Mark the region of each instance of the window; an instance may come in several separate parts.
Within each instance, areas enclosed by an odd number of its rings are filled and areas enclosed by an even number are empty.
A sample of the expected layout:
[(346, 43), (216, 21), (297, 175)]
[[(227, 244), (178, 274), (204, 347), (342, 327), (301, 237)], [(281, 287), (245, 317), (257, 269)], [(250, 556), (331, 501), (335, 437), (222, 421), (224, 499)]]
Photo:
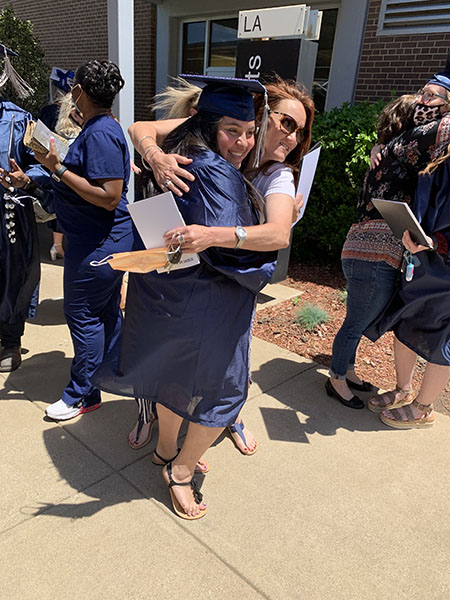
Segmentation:
[(322, 21), (314, 76), (313, 89), (313, 97), (317, 110), (321, 112), (324, 110), (326, 99), (333, 47), (338, 13), (338, 9), (323, 10)]
[(442, 0), (382, 0), (378, 28), (378, 35), (389, 35), (419, 33), (446, 32), (450, 31), (450, 2), (442, 2)]
[(238, 18), (224, 18), (222, 19), (207, 19), (200, 21), (183, 23), (183, 34), (182, 73), (234, 76), (236, 61), (236, 53)]
[(183, 50), (182, 67), (181, 71), (184, 73), (197, 74), (203, 74), (204, 57), (205, 49), (205, 39), (206, 23), (203, 21), (197, 22), (184, 23), (183, 28)]

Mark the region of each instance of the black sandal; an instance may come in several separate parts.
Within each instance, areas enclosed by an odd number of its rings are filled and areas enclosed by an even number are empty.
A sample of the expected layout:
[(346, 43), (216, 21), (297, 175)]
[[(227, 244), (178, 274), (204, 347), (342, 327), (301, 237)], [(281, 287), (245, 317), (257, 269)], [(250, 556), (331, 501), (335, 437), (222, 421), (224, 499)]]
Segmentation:
[(182, 483), (175, 482), (172, 476), (172, 463), (168, 462), (166, 466), (167, 468), (167, 473), (169, 481), (168, 485), (174, 512), (180, 517), (187, 520), (196, 520), (206, 515), (206, 508), (202, 510), (196, 515), (190, 516), (185, 513), (181, 505), (175, 495), (172, 488), (175, 486), (189, 486), (191, 487), (196, 504), (200, 505), (203, 499), (203, 496), (198, 487), (197, 483), (193, 478), (191, 481)]
[[(154, 465), (163, 467), (167, 465), (176, 459), (181, 449), (182, 448), (178, 448), (178, 450), (175, 456), (169, 459), (164, 458), (155, 450), (153, 454), (152, 461)], [(203, 461), (204, 469), (199, 461), (195, 468), (195, 472), (205, 474), (210, 471), (210, 466), (207, 461)], [(155, 462), (155, 457), (161, 461), (159, 462)]]

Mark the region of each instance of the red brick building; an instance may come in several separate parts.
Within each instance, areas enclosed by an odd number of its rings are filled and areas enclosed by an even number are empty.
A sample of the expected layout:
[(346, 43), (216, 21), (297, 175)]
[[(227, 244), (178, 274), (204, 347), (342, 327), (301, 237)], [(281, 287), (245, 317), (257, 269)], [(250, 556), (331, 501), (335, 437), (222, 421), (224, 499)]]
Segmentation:
[[(328, 109), (344, 102), (380, 98), (389, 99), (393, 90), (396, 94), (417, 91), (431, 74), (442, 69), (450, 43), (450, 2), (431, 0), (312, 0), (308, 3), (312, 8), (324, 10), (315, 79), (316, 95), (322, 105)], [(234, 74), (238, 10), (290, 5), (299, 3), (282, 0), (228, 0), (225, 6), (222, 0), (157, 0), (153, 3), (146, 0), (130, 0), (129, 5), (134, 7), (134, 41), (135, 119), (148, 118), (151, 98), (167, 81), (168, 75), (175, 75), (190, 65), (192, 72)], [(113, 0), (80, 0), (75, 3), (70, 0), (10, 0), (18, 17), (31, 20), (49, 66), (73, 68), (88, 58), (108, 58), (108, 2)], [(0, 0), (0, 9), (7, 4), (7, 0)]]

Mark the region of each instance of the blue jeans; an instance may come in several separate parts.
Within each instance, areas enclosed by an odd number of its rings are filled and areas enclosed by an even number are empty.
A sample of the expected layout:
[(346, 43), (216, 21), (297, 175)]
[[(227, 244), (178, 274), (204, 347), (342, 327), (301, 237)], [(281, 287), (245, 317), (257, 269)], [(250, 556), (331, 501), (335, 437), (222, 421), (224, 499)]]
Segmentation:
[(331, 376), (341, 379), (345, 379), (347, 370), (354, 368), (356, 352), (363, 333), (371, 322), (382, 312), (392, 297), (394, 293), (399, 275), (399, 271), (383, 261), (373, 262), (354, 259), (342, 259), (342, 267), (347, 283), (347, 310), (345, 319), (333, 342), (332, 359), (330, 372)]

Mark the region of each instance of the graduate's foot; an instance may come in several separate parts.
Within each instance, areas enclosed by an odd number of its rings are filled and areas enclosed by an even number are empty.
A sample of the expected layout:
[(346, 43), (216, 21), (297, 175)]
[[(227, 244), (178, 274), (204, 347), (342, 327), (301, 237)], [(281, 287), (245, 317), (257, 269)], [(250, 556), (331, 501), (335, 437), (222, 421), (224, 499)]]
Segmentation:
[(162, 473), (164, 480), (169, 487), (173, 507), (176, 514), (182, 518), (192, 520), (203, 517), (206, 513), (206, 505), (196, 483), (193, 479), (193, 473), (190, 472), (185, 465), (176, 465), (169, 462), (163, 469)]
[[(154, 465), (161, 466), (165, 466), (169, 463), (174, 461), (178, 455), (181, 449), (178, 449), (176, 453), (169, 459), (165, 459), (159, 452), (157, 448), (153, 454), (152, 461)], [(201, 473), (205, 474), (210, 471), (210, 466), (208, 462), (204, 459), (200, 458), (195, 468), (195, 473)]]
[(428, 428), (433, 426), (435, 418), (433, 412), (433, 404), (425, 405), (420, 403), (416, 400), (413, 400), (412, 403), (399, 408), (383, 411), (380, 415), (382, 422), (394, 428), (400, 429), (415, 428)]
[(409, 404), (412, 402), (413, 398), (411, 389), (402, 389), (397, 387), (396, 389), (384, 393), (370, 398), (368, 402), (368, 407), (371, 412), (382, 412), (389, 409), (398, 408)]
[(153, 427), (157, 419), (153, 414), (149, 423), (144, 423), (140, 417), (135, 426), (130, 433), (128, 437), (128, 443), (132, 449), (141, 449), (150, 442), (152, 433)]
[(16, 347), (2, 348), (0, 354), (0, 372), (11, 372), (15, 370), (20, 366), (22, 361), (21, 356), (21, 347), (17, 345)]
[(241, 453), (247, 455), (252, 455), (256, 452), (258, 447), (258, 443), (254, 436), (249, 429), (245, 427), (243, 421), (238, 421), (228, 428), (228, 429), (233, 440), (236, 446)]

